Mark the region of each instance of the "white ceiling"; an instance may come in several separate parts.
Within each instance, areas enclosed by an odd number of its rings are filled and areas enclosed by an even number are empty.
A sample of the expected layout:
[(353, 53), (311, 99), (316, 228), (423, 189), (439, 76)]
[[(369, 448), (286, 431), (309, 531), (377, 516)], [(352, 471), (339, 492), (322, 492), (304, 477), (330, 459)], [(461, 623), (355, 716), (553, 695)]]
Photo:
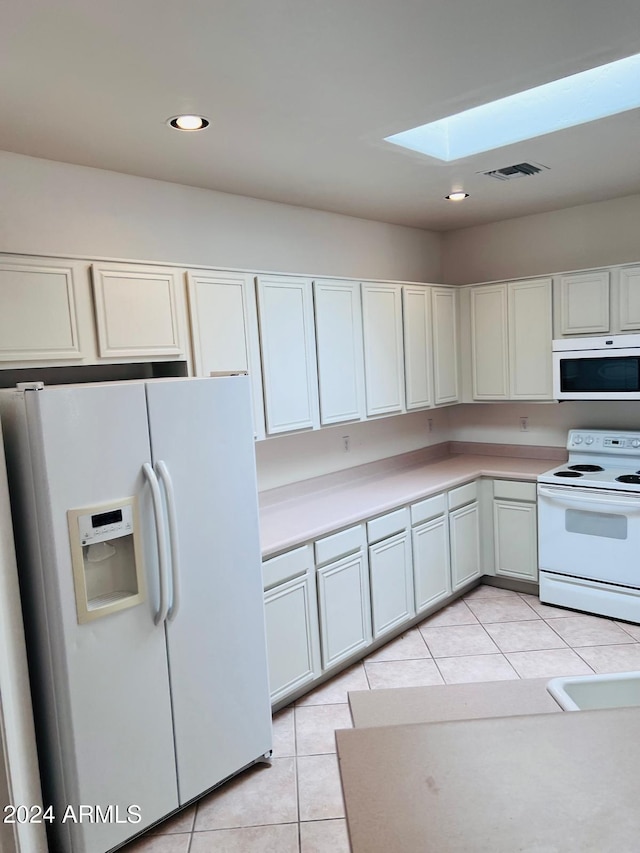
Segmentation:
[[(385, 144), (382, 137), (475, 105), (640, 51), (640, 0), (308, 0), (55, 0), (4, 0), (0, 20), (0, 149), (51, 159), (424, 228), (445, 230), (640, 192), (640, 110), (447, 164)], [(537, 176), (502, 183), (475, 173), (524, 161), (539, 162), (551, 168)], [(184, 135), (166, 127), (165, 118), (184, 112), (202, 113), (212, 120), (208, 131)], [(444, 194), (459, 186), (472, 195), (465, 203), (444, 202)]]

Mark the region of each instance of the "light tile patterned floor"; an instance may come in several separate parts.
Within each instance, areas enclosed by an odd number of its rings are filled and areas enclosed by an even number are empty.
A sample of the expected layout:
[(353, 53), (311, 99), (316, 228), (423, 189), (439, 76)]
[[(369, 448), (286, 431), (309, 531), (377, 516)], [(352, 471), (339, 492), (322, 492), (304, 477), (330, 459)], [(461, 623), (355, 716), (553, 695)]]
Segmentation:
[(271, 767), (255, 766), (138, 841), (123, 848), (123, 853), (345, 853), (349, 851), (334, 740), (334, 730), (351, 726), (346, 694), (351, 690), (547, 677), (640, 669), (640, 626), (542, 605), (536, 597), (483, 585), (449, 606), (277, 714), (274, 719), (274, 756)]

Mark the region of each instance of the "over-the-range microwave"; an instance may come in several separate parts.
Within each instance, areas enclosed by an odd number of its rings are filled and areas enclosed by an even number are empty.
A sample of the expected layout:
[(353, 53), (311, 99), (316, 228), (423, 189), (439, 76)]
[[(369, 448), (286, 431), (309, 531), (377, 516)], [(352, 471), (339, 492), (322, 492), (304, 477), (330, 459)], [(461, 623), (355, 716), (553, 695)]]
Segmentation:
[(617, 336), (553, 340), (553, 375), (554, 397), (559, 400), (640, 400), (640, 335), (617, 335)]

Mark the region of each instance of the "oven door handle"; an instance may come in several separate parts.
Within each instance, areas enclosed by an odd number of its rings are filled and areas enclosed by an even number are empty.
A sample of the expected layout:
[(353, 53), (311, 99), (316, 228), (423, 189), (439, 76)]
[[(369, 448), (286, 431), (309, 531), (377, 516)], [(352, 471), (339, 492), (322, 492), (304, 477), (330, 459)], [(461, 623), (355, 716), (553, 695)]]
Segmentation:
[(599, 505), (606, 512), (616, 508), (631, 510), (635, 512), (640, 512), (640, 496), (631, 499), (619, 493), (614, 493), (605, 490), (591, 489), (575, 489), (567, 490), (560, 487), (546, 487), (538, 484), (538, 495), (548, 498), (559, 503), (580, 507), (587, 505)]

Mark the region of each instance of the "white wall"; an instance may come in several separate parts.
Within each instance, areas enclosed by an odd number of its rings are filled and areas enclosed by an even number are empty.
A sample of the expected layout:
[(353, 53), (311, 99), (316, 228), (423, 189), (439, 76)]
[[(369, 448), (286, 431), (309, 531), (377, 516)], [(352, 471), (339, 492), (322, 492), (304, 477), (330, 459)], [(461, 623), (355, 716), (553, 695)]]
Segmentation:
[[(445, 408), (378, 419), (365, 422), (344, 424), (295, 435), (270, 438), (256, 444), (259, 487), (261, 491), (305, 479), (341, 470), (418, 449), (448, 440), (448, 423), (450, 408)], [(344, 451), (343, 436), (349, 436), (349, 452)], [(433, 430), (429, 433), (429, 419)]]
[(546, 213), (516, 218), (495, 223), (448, 232), (443, 235), (443, 280), (451, 285), (504, 279), (640, 261), (640, 194)]
[(131, 176), (123, 174), (0, 152), (0, 251), (33, 254), (62, 254), (159, 261), (270, 271), (399, 280), (440, 281), (440, 236), (431, 232)]
[[(566, 446), (567, 431), (572, 428), (593, 429), (619, 429), (640, 430), (640, 402), (564, 402), (560, 403), (527, 403), (468, 404), (449, 408), (449, 427), (448, 436), (449, 440), (488, 442), (529, 445)], [(519, 419), (524, 416), (528, 417), (528, 432), (521, 432)]]

